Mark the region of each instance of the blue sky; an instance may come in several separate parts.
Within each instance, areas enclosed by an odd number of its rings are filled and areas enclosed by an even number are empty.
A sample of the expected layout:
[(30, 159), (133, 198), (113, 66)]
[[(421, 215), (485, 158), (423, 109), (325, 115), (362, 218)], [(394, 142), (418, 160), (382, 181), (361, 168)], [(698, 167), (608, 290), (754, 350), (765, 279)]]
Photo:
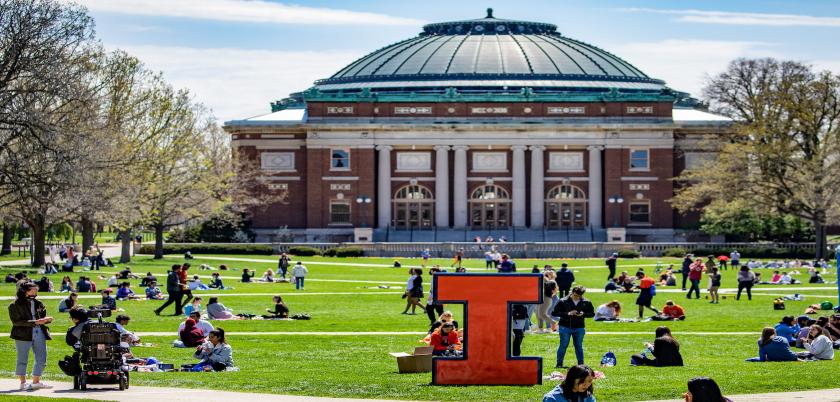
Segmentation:
[(267, 113), (269, 102), (306, 88), (316, 79), (328, 77), (346, 64), (382, 46), (416, 35), (424, 23), (479, 18), (492, 6), (496, 18), (533, 20), (554, 23), (562, 34), (607, 49), (639, 67), (649, 75), (666, 80), (673, 88), (699, 95), (706, 75), (718, 73), (735, 57), (773, 57), (798, 60), (840, 73), (840, 2), (824, 0), (804, 2), (782, 1), (492, 1), (309, 1), (296, 3), (273, 0), (76, 0), (89, 8), (96, 20), (98, 37), (109, 49), (122, 48), (141, 58), (150, 68), (162, 71), (175, 86), (189, 88), (198, 100), (212, 108), (221, 121)]

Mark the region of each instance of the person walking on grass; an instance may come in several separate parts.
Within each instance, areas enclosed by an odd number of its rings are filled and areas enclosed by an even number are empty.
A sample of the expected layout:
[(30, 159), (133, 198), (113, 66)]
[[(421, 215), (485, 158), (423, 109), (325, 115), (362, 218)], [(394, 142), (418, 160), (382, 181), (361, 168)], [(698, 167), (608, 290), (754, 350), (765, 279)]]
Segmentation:
[(610, 257), (606, 259), (605, 264), (606, 264), (608, 269), (609, 269), (609, 273), (607, 279), (608, 281), (613, 279), (615, 276), (617, 263), (618, 253), (613, 253)]
[(719, 304), (719, 295), (718, 291), (721, 285), (722, 276), (719, 271), (717, 267), (713, 267), (707, 275), (709, 276), (709, 286), (708, 290), (710, 295), (711, 300), (710, 304)]
[(558, 331), (560, 339), (560, 344), (557, 350), (557, 368), (563, 368), (565, 354), (569, 344), (570, 339), (573, 339), (576, 359), (579, 365), (584, 364), (584, 358), (583, 341), (585, 334), (585, 318), (590, 318), (594, 317), (594, 308), (591, 302), (583, 297), (586, 291), (585, 287), (581, 286), (575, 286), (570, 295), (559, 300), (555, 306), (551, 316), (555, 318), (558, 322)]
[(296, 290), (304, 290), (304, 279), (308, 273), (308, 269), (302, 264), (299, 260), (293, 268), (291, 272), (292, 278), (294, 278)]
[(286, 281), (286, 277), (288, 269), (290, 263), (290, 259), (286, 253), (282, 253), (278, 261), (278, 269), (277, 273), (283, 281)]
[(652, 307), (652, 300), (655, 294), (655, 280), (645, 275), (644, 271), (638, 271), (635, 276), (639, 281), (638, 287), (640, 291), (639, 295), (637, 298), (636, 303), (639, 309), (639, 319), (643, 319), (644, 308), (648, 308), (656, 314), (658, 315), (659, 311), (655, 308)]
[(557, 271), (555, 280), (558, 288), (558, 296), (562, 298), (568, 296), (570, 292), (572, 284), (575, 282), (575, 277), (573, 272), (568, 269), (568, 263), (562, 263), (559, 271)]
[(171, 268), (167, 275), (167, 301), (157, 309), (154, 311), (156, 315), (160, 315), (163, 310), (171, 304), (175, 302), (175, 313), (172, 315), (179, 316), (183, 314), (182, 305), (182, 287), (180, 283), (179, 274), (181, 267), (179, 264), (174, 264)]
[(737, 293), (736, 300), (740, 300), (741, 295), (743, 290), (746, 289), (748, 300), (751, 300), (751, 290), (754, 285), (756, 281), (756, 276), (750, 269), (748, 265), (742, 265), (738, 273), (738, 288)]
[(690, 271), (690, 267), (692, 263), (692, 258), (691, 254), (686, 254), (682, 262), (681, 268), (682, 282), (682, 287), (681, 287), (683, 291), (687, 290), (686, 286)]
[[(418, 268), (411, 268), (409, 271), (410, 276), (407, 284), (405, 296), (407, 300), (406, 308), (401, 314), (416, 315), (416, 308), (419, 307), (424, 310), (426, 308), (419, 300), (423, 298), (422, 275), (422, 269)], [(411, 309), (411, 313), (408, 313), (409, 306)]]
[(700, 299), (700, 291), (699, 286), (702, 275), (705, 270), (705, 266), (700, 258), (697, 258), (690, 266), (688, 277), (691, 283), (691, 287), (687, 294), (687, 298), (690, 299), (693, 292), (696, 294), (696, 299)]
[[(47, 358), (47, 350), (46, 341), (51, 340), (49, 329), (46, 325), (52, 322), (54, 318), (47, 316), (45, 306), (37, 300), (38, 288), (36, 284), (30, 281), (19, 281), (17, 285), (16, 299), (8, 308), (12, 329), (9, 337), (14, 340), (17, 354), (16, 373), (20, 380), (20, 390), (27, 390), (48, 389), (53, 387), (41, 382), (41, 377), (46, 366)], [(30, 349), (34, 355), (34, 364), (31, 374), (32, 384), (26, 382), (27, 369)]]

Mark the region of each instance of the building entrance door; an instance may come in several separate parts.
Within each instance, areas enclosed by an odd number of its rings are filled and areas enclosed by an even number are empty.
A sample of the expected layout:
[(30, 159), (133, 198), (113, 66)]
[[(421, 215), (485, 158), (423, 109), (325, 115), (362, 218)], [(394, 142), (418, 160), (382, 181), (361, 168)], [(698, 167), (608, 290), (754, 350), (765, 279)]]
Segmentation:
[(553, 187), (547, 194), (546, 201), (546, 227), (549, 229), (577, 229), (586, 227), (587, 221), (586, 217), (587, 201), (582, 190), (576, 186), (566, 185)]
[(434, 199), (431, 192), (428, 188), (420, 185), (409, 185), (398, 189), (393, 200), (393, 226), (398, 229), (428, 229), (433, 227), (434, 211)]
[(473, 191), (470, 202), (470, 223), (473, 229), (479, 230), (494, 229), (503, 229), (508, 227), (510, 223), (510, 201), (508, 192), (499, 186), (491, 185), (484, 185)]

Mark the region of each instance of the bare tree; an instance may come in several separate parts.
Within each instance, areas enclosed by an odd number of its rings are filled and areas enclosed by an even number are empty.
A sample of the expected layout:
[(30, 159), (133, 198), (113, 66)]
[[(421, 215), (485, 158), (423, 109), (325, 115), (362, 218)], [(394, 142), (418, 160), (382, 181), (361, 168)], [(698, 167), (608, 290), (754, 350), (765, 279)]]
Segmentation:
[(718, 158), (699, 169), (687, 171), (680, 178), (693, 184), (683, 188), (672, 201), (680, 211), (696, 210), (709, 203), (725, 203), (730, 196), (741, 198), (758, 211), (789, 214), (811, 222), (815, 230), (817, 258), (824, 257), (826, 250), (826, 225), (837, 223), (840, 216), (840, 177), (837, 173), (840, 166), (840, 78), (828, 72), (815, 73), (811, 67), (796, 62), (767, 59), (751, 60), (739, 59), (732, 62), (727, 70), (710, 81), (705, 90), (705, 96), (716, 111), (731, 117), (738, 122), (733, 135), (724, 139)]

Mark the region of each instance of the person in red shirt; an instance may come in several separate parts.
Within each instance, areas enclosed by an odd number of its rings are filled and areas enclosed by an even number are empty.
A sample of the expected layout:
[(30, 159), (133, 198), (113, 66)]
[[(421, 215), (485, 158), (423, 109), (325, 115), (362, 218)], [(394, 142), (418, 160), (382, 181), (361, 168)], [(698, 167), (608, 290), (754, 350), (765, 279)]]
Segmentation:
[(699, 285), (706, 267), (705, 266), (700, 258), (698, 258), (689, 266), (689, 273), (688, 277), (691, 283), (691, 287), (688, 292), (687, 297), (690, 300), (692, 292), (696, 292), (696, 299), (700, 299), (700, 292)]
[(433, 355), (438, 355), (436, 356), (444, 355), (449, 351), (455, 352), (456, 348), (456, 345), (460, 345), (460, 341), (457, 333), (455, 330), (454, 324), (450, 322), (446, 322), (438, 329), (433, 332), (430, 339), (430, 344), (433, 348)]
[(675, 304), (672, 300), (668, 300), (665, 305), (663, 309), (662, 315), (667, 319), (678, 320), (685, 320), (686, 317), (684, 309), (680, 306)]
[(184, 263), (181, 268), (178, 272), (179, 282), (182, 288), (182, 294), (184, 298), (181, 303), (181, 305), (187, 305), (193, 297), (190, 289), (188, 283), (188, 269), (192, 266), (188, 263)]
[(654, 295), (653, 293), (655, 280), (645, 275), (645, 273), (641, 270), (636, 273), (636, 276), (639, 281), (638, 285), (640, 292), (635, 303), (639, 306), (639, 319), (643, 318), (644, 307), (652, 310), (655, 314), (659, 314), (659, 311), (655, 308), (651, 307), (652, 299)]

